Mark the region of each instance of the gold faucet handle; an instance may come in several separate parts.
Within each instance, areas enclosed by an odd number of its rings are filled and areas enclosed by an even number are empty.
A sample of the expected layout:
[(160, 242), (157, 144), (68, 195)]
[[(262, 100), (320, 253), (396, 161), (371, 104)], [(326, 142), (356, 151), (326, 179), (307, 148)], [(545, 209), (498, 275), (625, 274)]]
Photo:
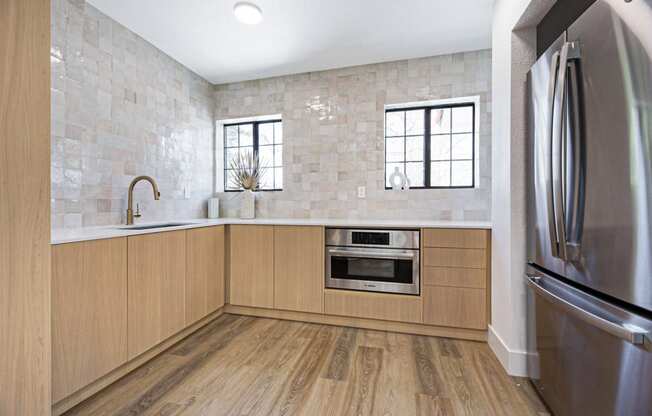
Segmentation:
[(137, 218), (140, 218), (141, 216), (141, 214), (139, 209), (139, 205), (137, 202), (136, 207), (136, 211), (134, 215), (133, 216)]

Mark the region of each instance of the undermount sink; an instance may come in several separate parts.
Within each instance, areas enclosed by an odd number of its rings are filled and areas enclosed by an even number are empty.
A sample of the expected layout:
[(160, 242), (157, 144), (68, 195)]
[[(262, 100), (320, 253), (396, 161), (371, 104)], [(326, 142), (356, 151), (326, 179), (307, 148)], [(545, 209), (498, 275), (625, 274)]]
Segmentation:
[(168, 223), (149, 224), (143, 225), (132, 225), (128, 226), (116, 227), (121, 230), (144, 230), (148, 229), (161, 228), (173, 227), (189, 225), (193, 223), (181, 222), (172, 222)]

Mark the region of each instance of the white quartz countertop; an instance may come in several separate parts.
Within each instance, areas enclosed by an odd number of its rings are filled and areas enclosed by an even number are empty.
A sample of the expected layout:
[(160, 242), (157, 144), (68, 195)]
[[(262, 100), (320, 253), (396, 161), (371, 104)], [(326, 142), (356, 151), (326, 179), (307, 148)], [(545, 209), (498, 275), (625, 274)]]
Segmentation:
[(434, 228), (491, 229), (491, 223), (480, 221), (440, 221), (418, 220), (371, 220), (349, 219), (312, 219), (262, 218), (249, 220), (234, 218), (222, 218), (218, 219), (201, 219), (179, 220), (151, 223), (139, 223), (135, 226), (143, 226), (170, 223), (183, 223), (183, 225), (170, 227), (150, 228), (141, 230), (131, 229), (123, 225), (66, 229), (53, 229), (51, 233), (51, 245), (93, 240), (133, 236), (161, 232), (196, 228), (220, 225), (241, 224), (258, 225), (307, 225), (337, 227), (393, 228)]

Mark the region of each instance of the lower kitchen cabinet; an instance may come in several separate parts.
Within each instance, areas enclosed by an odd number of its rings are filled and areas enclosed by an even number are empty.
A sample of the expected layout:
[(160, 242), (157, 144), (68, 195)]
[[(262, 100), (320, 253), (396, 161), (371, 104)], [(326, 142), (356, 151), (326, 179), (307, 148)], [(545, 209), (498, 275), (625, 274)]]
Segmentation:
[(324, 283), (324, 227), (312, 226), (274, 226), (274, 308), (279, 309), (306, 312), (323, 313)]
[(468, 288), (433, 286), (424, 286), (424, 302), (423, 309), (424, 323), (434, 325), (482, 330), (486, 330), (487, 326), (486, 312), (487, 308), (486, 303), (486, 293), (485, 289)]
[(128, 333), (129, 359), (133, 358), (183, 329), (186, 321), (185, 309), (186, 243), (186, 231), (171, 231), (138, 236), (128, 237), (128, 288), (129, 292), (128, 303), (129, 328)]
[(244, 225), (231, 225), (229, 231), (230, 248), (229, 263), (229, 303), (235, 305), (268, 308), (274, 308), (274, 226)]
[(225, 302), (224, 249), (224, 226), (210, 227), (186, 230), (186, 266), (186, 325), (190, 325), (223, 306)]
[(489, 322), (489, 310), (490, 230), (428, 229), (423, 230), (422, 267), (423, 324), (469, 329), (486, 330)]
[(52, 399), (57, 402), (116, 368), (128, 360), (127, 334), (127, 238), (112, 239), (64, 244), (52, 247)]
[(120, 238), (55, 245), (52, 249), (52, 395), (54, 404), (61, 401), (217, 310), (226, 304), (224, 287), (228, 285), (228, 303), (237, 306), (277, 309), (280, 313), (296, 317), (298, 312), (310, 312), (301, 316), (317, 319), (316, 314), (332, 315), (325, 320), (360, 325), (360, 319), (417, 324), (416, 329), (429, 325), (485, 332), (490, 319), (490, 233), (486, 230), (423, 230), (421, 257), (421, 294), (417, 296), (324, 289), (324, 227), (315, 226), (230, 225), (194, 229), (163, 232)]

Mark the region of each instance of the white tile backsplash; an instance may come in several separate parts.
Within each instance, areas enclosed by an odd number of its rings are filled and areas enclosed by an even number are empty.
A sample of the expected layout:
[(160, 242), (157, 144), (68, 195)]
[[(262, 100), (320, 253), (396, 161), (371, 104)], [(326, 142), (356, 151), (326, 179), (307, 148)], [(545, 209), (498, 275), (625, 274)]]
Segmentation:
[[(213, 86), (135, 34), (82, 0), (52, 0), (52, 10), (52, 223), (54, 228), (117, 224), (124, 221), (128, 185), (133, 177), (143, 174), (153, 176), (160, 186), (161, 201), (154, 201), (148, 184), (138, 184), (135, 194), (146, 220), (206, 217), (206, 199), (213, 194), (213, 150), (214, 138), (213, 115)], [(190, 199), (185, 199), (184, 187), (190, 187)]]
[[(264, 217), (337, 218), (410, 218), (442, 220), (490, 220), (491, 192), (491, 93), (490, 88), (491, 50), (484, 50), (433, 57), (369, 65), (215, 86), (216, 120), (282, 113), (284, 126), (284, 188), (282, 192), (257, 192), (257, 215)], [(414, 190), (398, 193), (384, 189), (384, 110), (386, 105), (469, 96), (480, 96), (479, 128), (479, 186), (474, 189), (444, 189)], [(235, 217), (239, 205), (238, 194), (220, 193), (224, 214)], [(366, 199), (357, 198), (358, 186), (366, 186)], [(221, 155), (216, 169), (223, 169)]]

